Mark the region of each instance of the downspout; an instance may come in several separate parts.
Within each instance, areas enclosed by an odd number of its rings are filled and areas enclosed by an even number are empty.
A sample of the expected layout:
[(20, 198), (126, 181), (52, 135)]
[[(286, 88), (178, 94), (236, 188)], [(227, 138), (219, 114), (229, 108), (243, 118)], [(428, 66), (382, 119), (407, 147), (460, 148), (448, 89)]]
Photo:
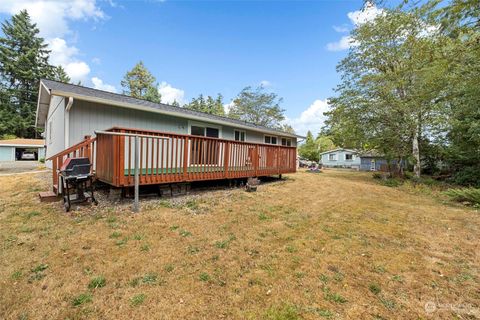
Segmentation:
[(69, 139), (69, 121), (70, 115), (69, 117), (69, 112), (73, 104), (74, 99), (72, 98), (74, 97), (69, 97), (68, 102), (65, 108), (65, 112), (64, 117), (65, 118), (64, 125), (64, 138), (65, 136), (64, 145), (65, 149), (69, 147), (70, 146)]

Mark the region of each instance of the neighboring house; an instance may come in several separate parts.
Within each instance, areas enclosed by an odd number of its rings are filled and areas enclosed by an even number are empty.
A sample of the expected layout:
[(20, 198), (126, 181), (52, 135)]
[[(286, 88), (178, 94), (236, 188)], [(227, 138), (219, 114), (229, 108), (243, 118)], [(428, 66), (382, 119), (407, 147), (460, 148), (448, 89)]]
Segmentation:
[(31, 160), (37, 160), (45, 158), (45, 140), (41, 139), (10, 139), (8, 140), (0, 140), (0, 161), (8, 161)]
[(388, 166), (388, 162), (384, 157), (384, 156), (372, 151), (373, 152), (369, 152), (360, 154), (361, 163), (360, 166), (360, 170), (365, 171), (386, 171)]
[(355, 150), (340, 148), (320, 153), (320, 163), (325, 167), (347, 168), (351, 168), (359, 170), (361, 163), (360, 158)]
[[(41, 80), (40, 85), (36, 119), (36, 127), (45, 129), (44, 134), (46, 145), (46, 159), (82, 141), (85, 136), (95, 136), (95, 131), (118, 127), (165, 132), (176, 134), (185, 134), (261, 144), (284, 146), (297, 146), (297, 139), (303, 137), (258, 125), (225, 117), (203, 113), (160, 103), (155, 103), (123, 95), (70, 84), (47, 80)], [(46, 166), (51, 167), (50, 160)]]
[(363, 171), (383, 171), (387, 170), (388, 162), (383, 155), (373, 151), (369, 152), (361, 153), (355, 150), (349, 149), (339, 148), (333, 150), (327, 151), (320, 154), (320, 162), (324, 167), (343, 168), (350, 168)]

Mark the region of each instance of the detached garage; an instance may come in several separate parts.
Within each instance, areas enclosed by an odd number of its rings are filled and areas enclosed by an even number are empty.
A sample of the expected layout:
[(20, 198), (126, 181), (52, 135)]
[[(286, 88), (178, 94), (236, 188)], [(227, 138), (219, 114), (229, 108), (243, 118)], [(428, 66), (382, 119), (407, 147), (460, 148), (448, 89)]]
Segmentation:
[(0, 140), (0, 161), (30, 161), (37, 160), (41, 159), (45, 157), (45, 141), (42, 139), (10, 139), (8, 140)]

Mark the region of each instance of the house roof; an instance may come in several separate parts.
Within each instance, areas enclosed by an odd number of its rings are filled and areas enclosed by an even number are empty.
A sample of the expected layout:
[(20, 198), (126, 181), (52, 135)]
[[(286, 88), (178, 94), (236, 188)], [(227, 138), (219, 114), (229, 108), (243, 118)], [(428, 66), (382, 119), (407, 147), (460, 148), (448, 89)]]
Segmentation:
[(180, 107), (177, 107), (162, 103), (156, 103), (128, 96), (76, 85), (49, 80), (41, 79), (40, 88), (37, 110), (36, 126), (44, 127), (49, 108), (50, 95), (55, 95), (88, 101), (146, 111), (166, 114), (184, 118), (191, 119), (232, 126), (267, 133), (280, 135), (289, 137), (304, 138), (303, 136), (288, 133), (275, 129), (239, 120), (211, 114), (195, 111)]
[(354, 153), (359, 153), (355, 150), (351, 149), (340, 148), (336, 148), (336, 149), (331, 150), (320, 153), (320, 155), (326, 154), (339, 151), (346, 151)]
[(375, 150), (369, 150), (371, 151), (367, 151), (360, 154), (361, 157), (384, 157), (384, 155), (379, 152)]
[(45, 140), (41, 139), (25, 139), (17, 138), (19, 139), (14, 139), (0, 140), (0, 146), (37, 146), (41, 147), (45, 145)]

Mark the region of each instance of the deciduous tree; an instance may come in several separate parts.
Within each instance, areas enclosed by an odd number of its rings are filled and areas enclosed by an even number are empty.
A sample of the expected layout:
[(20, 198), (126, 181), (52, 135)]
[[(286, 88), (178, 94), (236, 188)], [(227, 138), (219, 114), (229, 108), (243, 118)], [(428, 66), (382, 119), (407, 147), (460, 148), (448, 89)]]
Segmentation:
[(233, 101), (233, 106), (230, 108), (228, 116), (237, 119), (273, 128), (281, 128), (281, 122), (285, 119), (284, 112), (285, 110), (280, 107), (283, 99), (278, 97), (274, 92), (267, 92), (263, 86), (259, 86), (255, 88), (249, 86), (243, 89)]

